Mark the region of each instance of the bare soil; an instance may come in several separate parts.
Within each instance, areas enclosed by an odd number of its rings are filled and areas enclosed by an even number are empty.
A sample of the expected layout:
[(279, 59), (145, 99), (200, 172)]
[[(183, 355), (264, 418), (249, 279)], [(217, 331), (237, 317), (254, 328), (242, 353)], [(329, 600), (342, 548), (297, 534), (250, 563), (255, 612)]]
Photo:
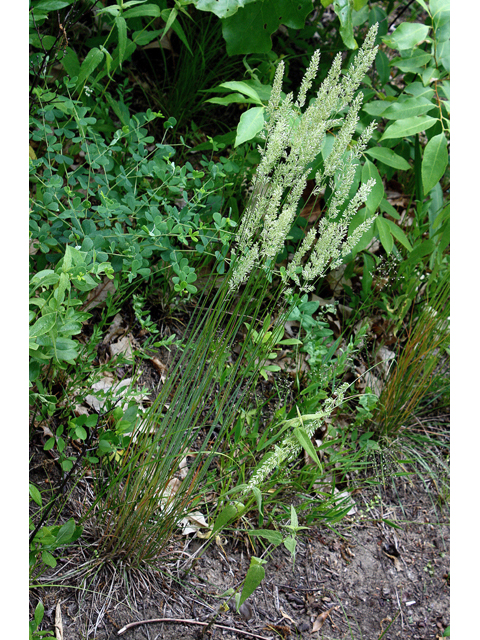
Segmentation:
[[(40, 595), (45, 603), (44, 628), (54, 629), (56, 604), (61, 603), (64, 640), (104, 640), (122, 637), (128, 640), (176, 640), (263, 638), (309, 638), (365, 640), (437, 640), (449, 624), (449, 507), (441, 503), (434, 484), (426, 482), (419, 476), (410, 476), (385, 488), (375, 487), (356, 496), (358, 513), (344, 519), (334, 530), (324, 527), (312, 527), (298, 541), (295, 566), (288, 551), (283, 546), (275, 549), (266, 567), (266, 579), (247, 602), (245, 619), (231, 607), (225, 610), (219, 606), (223, 601), (217, 597), (230, 588), (240, 586), (248, 568), (252, 547), (237, 535), (227, 538), (221, 547), (212, 543), (187, 576), (175, 575), (170, 566), (167, 572), (130, 574), (126, 581), (106, 570), (100, 573), (92, 593), (83, 589), (59, 588), (31, 590), (32, 607)], [(119, 636), (118, 631), (130, 622), (160, 618), (165, 621), (134, 626)], [(203, 541), (193, 538), (184, 544), (184, 552), (192, 555)], [(213, 625), (207, 629), (204, 624), (212, 621), (217, 610)], [(385, 524), (385, 519), (397, 526)]]

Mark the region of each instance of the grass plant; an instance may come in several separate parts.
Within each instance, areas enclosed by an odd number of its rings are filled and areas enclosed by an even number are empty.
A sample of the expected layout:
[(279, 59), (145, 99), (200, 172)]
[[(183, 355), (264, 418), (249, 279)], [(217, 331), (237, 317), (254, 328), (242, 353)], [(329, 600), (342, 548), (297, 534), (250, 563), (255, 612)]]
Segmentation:
[[(175, 367), (170, 373), (145, 421), (139, 422), (114, 478), (109, 480), (99, 494), (103, 496), (95, 509), (96, 527), (100, 536), (99, 553), (102, 558), (120, 558), (135, 567), (162, 554), (177, 522), (197, 505), (206, 489), (204, 482), (209, 469), (224, 446), (224, 438), (238, 419), (240, 408), (244, 408), (264, 363), (277, 341), (277, 328), (283, 326), (288, 313), (287, 302), (292, 294), (288, 281), (309, 291), (312, 282), (352, 247), (352, 239), (345, 241), (346, 223), (338, 220), (339, 208), (347, 198), (352, 183), (355, 161), (373, 129), (363, 133), (356, 145), (350, 148), (361, 101), (355, 92), (376, 54), (374, 26), (347, 73), (340, 80), (341, 58), (337, 57), (331, 73), (321, 87), (314, 102), (301, 113), (319, 62), (315, 55), (302, 83), (295, 104), (291, 94), (281, 99), (282, 64), (276, 75), (268, 112), (266, 139), (251, 201), (243, 217), (229, 270), (218, 289), (208, 288), (199, 301)], [(321, 171), (317, 172), (317, 185), (329, 184), (333, 194), (329, 211), (294, 257), (288, 268), (275, 275), (275, 257), (283, 248), (309, 172), (308, 166), (321, 150), (327, 128), (340, 126), (336, 142)], [(274, 469), (292, 461), (303, 447), (316, 459), (310, 439), (320, 420), (328, 415), (342, 402), (346, 388), (340, 387), (335, 399), (327, 399), (321, 411), (283, 421), (278, 426), (285, 433), (282, 442), (266, 455), (245, 485), (236, 488), (244, 498), (259, 494), (259, 488)], [(248, 335), (229, 371), (219, 372), (218, 365), (231, 350), (240, 330), (245, 324)], [(372, 184), (361, 185), (344, 215), (347, 222), (366, 198)], [(234, 508), (228, 504), (215, 521), (225, 524), (244, 508), (243, 504)], [(191, 460), (186, 476), (180, 480), (180, 465), (188, 455)], [(351, 104), (345, 118), (332, 119), (333, 114)], [(272, 326), (268, 327), (273, 310), (278, 314)]]
[(447, 273), (436, 286), (430, 299), (423, 303), (419, 316), (412, 315), (405, 345), (402, 349), (381, 393), (379, 402), (373, 420), (373, 427), (378, 435), (394, 437), (407, 425), (427, 397), (430, 390), (436, 387), (440, 374), (436, 371), (448, 346), (449, 332), (449, 281)]

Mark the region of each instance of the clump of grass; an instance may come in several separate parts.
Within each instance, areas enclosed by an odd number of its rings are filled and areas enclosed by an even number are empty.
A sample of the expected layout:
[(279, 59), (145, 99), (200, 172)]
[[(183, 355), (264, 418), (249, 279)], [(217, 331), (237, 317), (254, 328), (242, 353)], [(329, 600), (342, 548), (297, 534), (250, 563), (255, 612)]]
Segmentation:
[(448, 278), (444, 276), (429, 301), (423, 304), (422, 310), (416, 318), (412, 317), (407, 334), (407, 339), (382, 390), (376, 412), (373, 419), (373, 427), (378, 435), (394, 437), (411, 421), (413, 415), (427, 398), (430, 392), (438, 388), (439, 377), (438, 368), (449, 342), (449, 285)]

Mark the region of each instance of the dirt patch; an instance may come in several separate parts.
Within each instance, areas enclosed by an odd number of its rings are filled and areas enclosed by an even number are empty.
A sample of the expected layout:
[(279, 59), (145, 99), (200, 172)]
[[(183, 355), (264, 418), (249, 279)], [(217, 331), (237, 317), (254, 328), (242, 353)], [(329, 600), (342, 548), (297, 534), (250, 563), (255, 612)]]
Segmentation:
[[(162, 576), (162, 566), (156, 574), (130, 574), (121, 578), (121, 570), (105, 570), (96, 585), (97, 595), (74, 589), (42, 590), (41, 595), (45, 603), (45, 628), (53, 628), (56, 603), (61, 602), (65, 640), (105, 640), (120, 637), (131, 640), (222, 638), (226, 640), (252, 637), (273, 639), (278, 637), (369, 640), (436, 640), (449, 624), (449, 515), (447, 506), (439, 504), (436, 489), (416, 475), (386, 488), (373, 487), (356, 496), (358, 513), (342, 521), (333, 531), (322, 527), (311, 528), (298, 542), (295, 566), (287, 549), (280, 547), (273, 552), (266, 567), (266, 578), (249, 600), (245, 619), (231, 607), (226, 610), (220, 606), (225, 600), (217, 597), (230, 588), (238, 588), (246, 574), (252, 549), (241, 536), (231, 536), (222, 547), (211, 545), (185, 578), (178, 569), (178, 581), (171, 570)], [(134, 627), (118, 637), (118, 630), (131, 622), (153, 618), (168, 620)], [(201, 542), (194, 539), (186, 543), (179, 557), (194, 554)], [(194, 623), (209, 623), (217, 610), (215, 625), (208, 628)], [(32, 606), (41, 593), (36, 589), (32, 594)], [(320, 630), (312, 632), (316, 620), (318, 626), (324, 620)]]

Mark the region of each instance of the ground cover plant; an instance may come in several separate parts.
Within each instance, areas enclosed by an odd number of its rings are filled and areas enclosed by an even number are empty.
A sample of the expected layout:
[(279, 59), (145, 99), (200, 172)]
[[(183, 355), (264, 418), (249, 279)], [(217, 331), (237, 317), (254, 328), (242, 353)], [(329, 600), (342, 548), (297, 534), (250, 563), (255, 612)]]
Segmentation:
[[(107, 4), (39, 0), (30, 7), (30, 436), (31, 440), (30, 535), (31, 638), (42, 637), (52, 615), (42, 600), (54, 584), (107, 593), (98, 587), (100, 578), (113, 570), (113, 583), (125, 589), (144, 579), (161, 580), (159, 569), (181, 581), (194, 572), (200, 558), (232, 540), (245, 540), (248, 565), (239, 582), (222, 594), (223, 607), (243, 615), (268, 576), (273, 556), (285, 548), (294, 573), (302, 538), (319, 526), (333, 529), (358, 513), (355, 496), (367, 495), (372, 486), (391, 487), (413, 473), (429, 491), (433, 481), (440, 508), (448, 502), (448, 435), (441, 417), (448, 409), (449, 261), (449, 6), (447, 1), (411, 2), (406, 8), (393, 2), (286, 3), (280, 21), (278, 3), (146, 2)], [(252, 20), (269, 28), (246, 39), (243, 23)], [(94, 638), (103, 613), (81, 633)], [(193, 537), (200, 544), (193, 554), (181, 542)], [(398, 526), (381, 514), (382, 527)], [(216, 625), (221, 609), (205, 624)]]

